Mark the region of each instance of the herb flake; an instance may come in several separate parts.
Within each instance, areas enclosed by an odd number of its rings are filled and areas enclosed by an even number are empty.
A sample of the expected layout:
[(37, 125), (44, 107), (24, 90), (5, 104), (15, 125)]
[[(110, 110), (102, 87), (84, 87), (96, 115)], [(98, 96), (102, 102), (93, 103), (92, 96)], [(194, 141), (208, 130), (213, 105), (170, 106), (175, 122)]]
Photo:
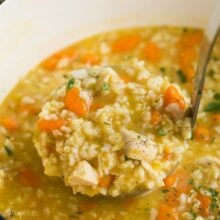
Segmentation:
[(177, 74), (179, 78), (182, 83), (186, 83), (187, 81), (187, 79), (183, 71), (179, 69), (178, 71), (177, 69)]
[(220, 100), (220, 93), (215, 93), (213, 97), (214, 99), (219, 100)]
[(102, 91), (106, 91), (109, 90), (110, 86), (109, 84), (105, 82), (106, 83), (103, 83), (102, 87)]
[(4, 146), (5, 152), (6, 152), (8, 156), (12, 156), (14, 154), (12, 150), (7, 146)]
[(73, 88), (75, 81), (75, 79), (73, 78), (69, 80), (67, 84), (67, 90), (69, 90)]
[(204, 109), (206, 112), (220, 112), (220, 102), (212, 102), (208, 103)]
[(166, 193), (170, 191), (167, 189), (162, 189), (162, 191), (161, 189), (162, 193)]
[(160, 136), (165, 136), (166, 134), (166, 133), (163, 129), (159, 128), (157, 131), (157, 134)]

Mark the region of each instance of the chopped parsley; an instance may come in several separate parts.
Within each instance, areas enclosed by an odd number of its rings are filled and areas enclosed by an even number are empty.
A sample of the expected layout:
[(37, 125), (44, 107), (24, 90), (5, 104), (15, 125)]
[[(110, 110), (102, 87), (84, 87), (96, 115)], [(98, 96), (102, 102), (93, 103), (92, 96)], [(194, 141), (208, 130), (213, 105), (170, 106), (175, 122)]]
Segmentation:
[(192, 178), (188, 180), (188, 184), (193, 185), (194, 184), (194, 180)]
[(193, 210), (190, 210), (189, 212), (193, 219), (196, 219), (197, 215), (196, 214)]
[(162, 129), (160, 127), (157, 131), (157, 134), (161, 136), (165, 136), (167, 133)]
[(109, 84), (105, 82), (106, 83), (103, 83), (102, 87), (102, 91), (106, 91), (109, 90), (110, 86)]
[(220, 93), (215, 93), (213, 97), (214, 99), (219, 100), (220, 100)]
[(162, 191), (161, 189), (162, 193), (166, 193), (170, 191), (167, 189), (162, 189)]
[(179, 78), (182, 83), (186, 83), (187, 81), (187, 79), (183, 71), (179, 69), (178, 71), (177, 69), (177, 74)]
[(209, 75), (212, 79), (213, 78), (216, 72), (215, 71), (211, 69), (211, 70), (208, 71), (208, 77)]
[(208, 103), (204, 109), (206, 112), (220, 112), (220, 101), (218, 102), (212, 102)]
[(13, 151), (7, 146), (4, 146), (5, 152), (6, 152), (8, 156), (12, 156), (13, 155)]
[(73, 78), (69, 80), (67, 84), (67, 90), (69, 90), (73, 88), (75, 81), (75, 79)]

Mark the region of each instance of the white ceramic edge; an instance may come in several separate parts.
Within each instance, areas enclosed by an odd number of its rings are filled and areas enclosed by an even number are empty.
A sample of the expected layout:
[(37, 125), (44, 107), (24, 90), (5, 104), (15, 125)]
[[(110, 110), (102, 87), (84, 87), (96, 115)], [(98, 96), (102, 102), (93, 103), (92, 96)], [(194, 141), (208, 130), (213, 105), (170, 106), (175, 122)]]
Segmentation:
[(207, 22), (212, 6), (214, 0), (118, 0), (61, 0), (21, 0), (17, 1), (13, 0), (7, 0), (0, 8), (0, 100), (4, 97), (15, 83), (29, 70), (37, 64), (41, 60), (50, 54), (63, 47), (82, 38), (101, 32), (108, 31), (114, 29), (148, 25), (177, 25), (199, 27), (204, 27)]

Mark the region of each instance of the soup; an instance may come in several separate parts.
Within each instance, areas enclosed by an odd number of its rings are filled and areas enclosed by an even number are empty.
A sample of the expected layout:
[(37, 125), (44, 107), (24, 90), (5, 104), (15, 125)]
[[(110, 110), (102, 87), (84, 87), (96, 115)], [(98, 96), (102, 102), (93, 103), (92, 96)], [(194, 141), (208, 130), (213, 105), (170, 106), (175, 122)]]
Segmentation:
[[(119, 200), (100, 197), (89, 197), (78, 194), (74, 195), (71, 188), (66, 186), (61, 178), (44, 175), (44, 167), (33, 142), (33, 135), (35, 131), (35, 125), (39, 118), (39, 114), (42, 108), (48, 100), (48, 96), (52, 91), (70, 80), (69, 73), (77, 69), (93, 68), (97, 65), (107, 67), (112, 67), (126, 85), (132, 84), (135, 80), (129, 71), (131, 64), (141, 62), (149, 73), (156, 77), (166, 78), (172, 84), (176, 85), (188, 104), (192, 86), (192, 80), (195, 73), (196, 61), (202, 36), (202, 31), (193, 29), (172, 27), (146, 27), (146, 28), (123, 30), (100, 34), (70, 46), (48, 58), (32, 70), (25, 78), (21, 80), (4, 101), (0, 109), (0, 139), (1, 143), (0, 154), (1, 167), (0, 174), (0, 213), (2, 219), (39, 219), (43, 217), (47, 219), (190, 219), (218, 219), (219, 211), (219, 168), (220, 164), (218, 147), (220, 135), (220, 119), (219, 110), (220, 106), (219, 83), (220, 77), (217, 73), (220, 69), (219, 57), (220, 51), (219, 43), (214, 49), (208, 70), (206, 82), (197, 124), (190, 140), (185, 141), (185, 148), (176, 143), (172, 146), (179, 155), (183, 155), (176, 170), (166, 177), (162, 177), (162, 186), (156, 190), (140, 198)], [(149, 120), (146, 124), (150, 124), (155, 133), (156, 138), (164, 140), (168, 137), (166, 132), (159, 127), (158, 114), (150, 111)], [(165, 161), (171, 161), (174, 154), (168, 143), (163, 154)], [(159, 169), (160, 164), (154, 163), (155, 169)], [(105, 103), (106, 99), (99, 99), (101, 104)], [(145, 124), (140, 121), (139, 126)], [(93, 110), (98, 112), (99, 107)]]

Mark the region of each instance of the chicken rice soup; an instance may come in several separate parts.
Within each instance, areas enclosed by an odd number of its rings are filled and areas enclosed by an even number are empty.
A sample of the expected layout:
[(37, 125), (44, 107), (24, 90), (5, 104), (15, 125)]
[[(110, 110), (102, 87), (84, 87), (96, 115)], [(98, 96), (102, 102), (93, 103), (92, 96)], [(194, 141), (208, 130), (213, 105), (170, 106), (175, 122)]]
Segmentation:
[[(80, 219), (154, 219), (158, 220), (181, 219), (220, 219), (219, 197), (220, 177), (220, 153), (218, 146), (220, 139), (220, 64), (220, 46), (219, 41), (214, 49), (207, 73), (207, 78), (196, 127), (192, 132), (187, 114), (190, 102), (192, 83), (195, 72), (197, 56), (202, 37), (202, 31), (188, 28), (172, 27), (145, 27), (147, 28), (132, 29), (103, 33), (82, 41), (60, 51), (45, 60), (20, 81), (4, 101), (0, 109), (0, 219)], [(143, 197), (118, 200), (113, 198), (124, 193), (129, 193), (141, 188), (156, 189)]]

